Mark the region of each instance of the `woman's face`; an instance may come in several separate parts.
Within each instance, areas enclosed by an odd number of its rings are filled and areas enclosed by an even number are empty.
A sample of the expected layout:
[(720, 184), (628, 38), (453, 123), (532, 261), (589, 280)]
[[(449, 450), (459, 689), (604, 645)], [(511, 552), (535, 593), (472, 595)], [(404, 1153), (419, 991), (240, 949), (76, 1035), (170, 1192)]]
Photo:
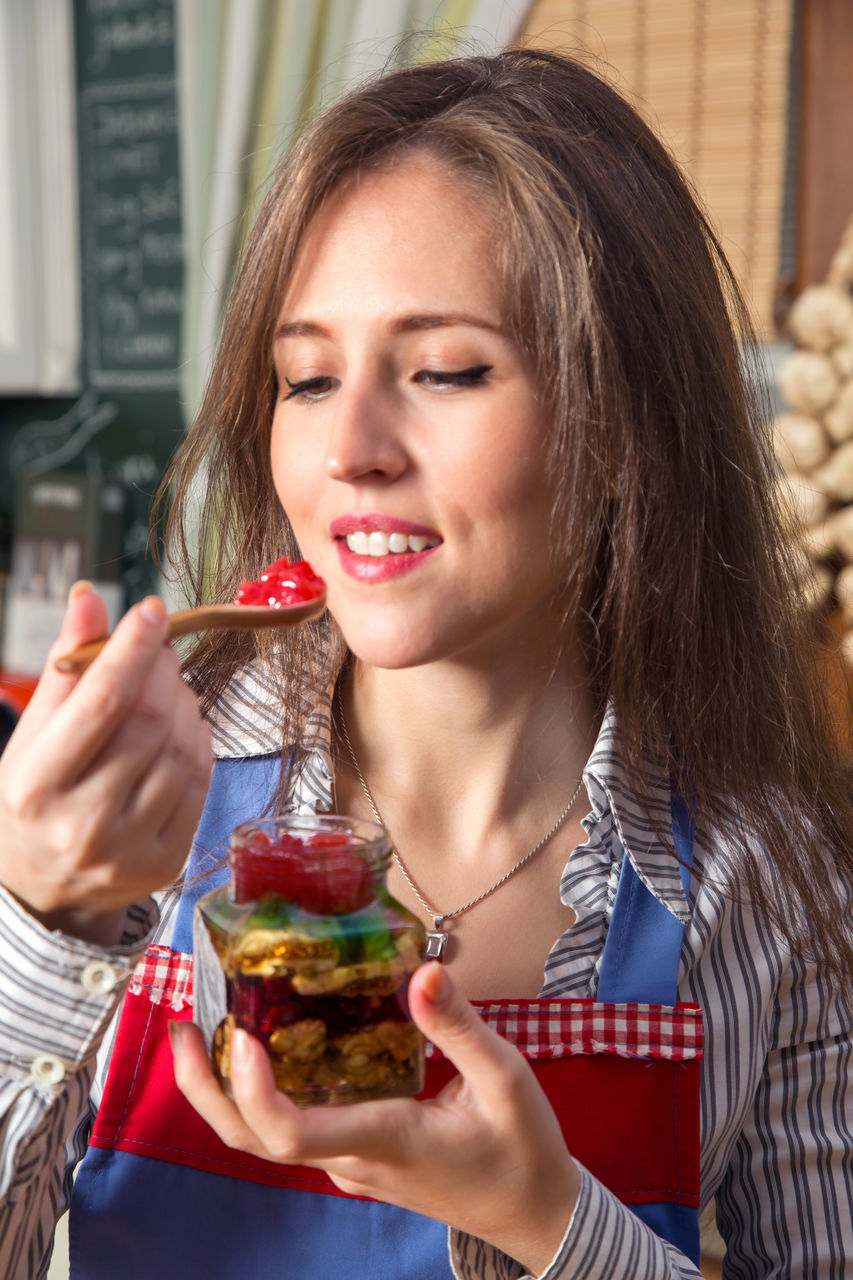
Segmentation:
[(502, 645), (553, 653), (556, 646), (551, 620), (550, 490), (545, 481), (545, 442), (541, 412), (528, 364), (503, 326), (492, 222), (475, 190), (427, 156), (414, 156), (390, 171), (367, 175), (332, 198), (309, 226), (279, 319), (274, 353), (278, 388), (271, 443), (275, 487), (305, 556), (327, 582), (329, 607), (353, 652), (368, 664), (395, 669), (448, 658), (488, 662)]

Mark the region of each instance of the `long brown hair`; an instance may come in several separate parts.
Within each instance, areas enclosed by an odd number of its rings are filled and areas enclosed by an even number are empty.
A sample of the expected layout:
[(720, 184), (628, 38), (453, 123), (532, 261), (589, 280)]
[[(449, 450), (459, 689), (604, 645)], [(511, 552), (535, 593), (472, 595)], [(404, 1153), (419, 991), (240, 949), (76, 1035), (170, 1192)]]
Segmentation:
[[(741, 845), (741, 890), (799, 946), (809, 948), (846, 980), (852, 967), (849, 895), (853, 822), (849, 786), (823, 704), (812, 626), (801, 604), (772, 485), (773, 465), (746, 311), (716, 237), (679, 169), (650, 129), (607, 83), (578, 62), (549, 53), (517, 49), (492, 57), (471, 57), (394, 72), (358, 89), (327, 111), (303, 134), (279, 172), (250, 235), (227, 308), (219, 350), (200, 411), (161, 494), (176, 494), (167, 536), (192, 598), (224, 600), (272, 559), (298, 550), (272, 485), (268, 437), (276, 390), (272, 362), (273, 331), (296, 254), (310, 219), (330, 193), (368, 167), (390, 166), (416, 149), (427, 149), (479, 192), (498, 220), (498, 269), (505, 284), (505, 320), (534, 366), (550, 431), (555, 552), (564, 570), (562, 604), (567, 625), (581, 619), (591, 686), (599, 704), (614, 700), (627, 765), (641, 794), (649, 759), (666, 768), (692, 801), (699, 829), (723, 828)], [(332, 646), (334, 663), (345, 654), (332, 623), (304, 632), (273, 658), (266, 641), (236, 634), (198, 642), (186, 666), (206, 708), (214, 702), (239, 664), (258, 654), (275, 665), (281, 680), (285, 737), (299, 740), (299, 706), (284, 694), (300, 678), (308, 648)], [(185, 531), (200, 520), (197, 555)], [(472, 197), (472, 219), (485, 206)]]

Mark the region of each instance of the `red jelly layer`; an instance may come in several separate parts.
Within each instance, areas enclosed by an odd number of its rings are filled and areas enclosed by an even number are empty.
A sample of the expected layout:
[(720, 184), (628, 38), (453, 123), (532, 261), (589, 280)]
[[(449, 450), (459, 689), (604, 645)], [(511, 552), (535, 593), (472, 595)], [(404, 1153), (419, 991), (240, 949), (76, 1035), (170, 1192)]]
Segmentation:
[(323, 832), (315, 834), (306, 841), (284, 831), (275, 838), (263, 831), (255, 831), (244, 846), (232, 845), (230, 853), (235, 902), (256, 901), (271, 893), (294, 903), (304, 911), (323, 916), (334, 916), (358, 910), (374, 897), (376, 872), (350, 843), (349, 837), (343, 833)]
[(287, 558), (283, 558), (270, 565), (257, 581), (246, 581), (241, 584), (236, 597), (236, 603), (242, 605), (263, 606), (276, 608), (284, 605), (307, 602), (322, 595), (325, 590), (325, 583), (313, 570), (307, 561), (290, 562)]
[(238, 1025), (264, 1041), (277, 1029), (305, 1019), (321, 1019), (326, 1025), (330, 1034), (338, 1035), (357, 1031), (384, 1021), (405, 1021), (409, 1019), (407, 995), (408, 979), (390, 995), (368, 995), (344, 996), (337, 994), (317, 996), (300, 995), (293, 988), (289, 978), (264, 978), (242, 975), (227, 979), (227, 1000), (229, 1012), (233, 1014)]

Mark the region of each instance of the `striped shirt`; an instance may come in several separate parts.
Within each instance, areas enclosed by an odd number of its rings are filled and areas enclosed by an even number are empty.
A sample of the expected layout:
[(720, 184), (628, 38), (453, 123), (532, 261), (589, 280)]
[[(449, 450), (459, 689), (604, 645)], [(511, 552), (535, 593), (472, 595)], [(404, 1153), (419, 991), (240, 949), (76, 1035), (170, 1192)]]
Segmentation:
[[(739, 860), (723, 838), (696, 841), (695, 869), (688, 900), (675, 861), (650, 833), (647, 815), (626, 783), (613, 714), (608, 711), (583, 776), (591, 807), (583, 825), (589, 839), (569, 857), (560, 882), (561, 899), (577, 916), (572, 928), (556, 941), (546, 963), (542, 994), (552, 998), (595, 998), (601, 957), (622, 860), (627, 856), (645, 885), (685, 924), (677, 998), (702, 1006), (705, 1042), (702, 1078), (701, 1170), (703, 1202), (715, 1197), (719, 1227), (727, 1245), (727, 1277), (853, 1278), (853, 1156), (850, 1016), (830, 982), (732, 894)], [(82, 1155), (106, 1069), (116, 1010), (135, 964), (151, 941), (170, 942), (178, 896), (173, 888), (129, 910), (122, 945), (106, 950), (44, 930), (0, 890), (0, 1271), (5, 1280), (31, 1280), (46, 1272), (54, 1224), (67, 1202), (72, 1170)], [(563, 1242), (541, 1280), (588, 1280), (603, 1276), (632, 1280), (699, 1276), (692, 1265), (583, 1170), (581, 1193)], [(236, 759), (280, 750), (274, 688), (252, 668), (232, 683), (213, 720), (216, 755)], [(329, 698), (314, 695), (304, 743), (289, 780), (288, 808), (310, 810), (332, 807)], [(459, 1280), (519, 1280), (524, 1267), (478, 1239), (450, 1231), (451, 1259)], [(669, 821), (669, 779), (654, 778), (648, 809), (665, 827)]]

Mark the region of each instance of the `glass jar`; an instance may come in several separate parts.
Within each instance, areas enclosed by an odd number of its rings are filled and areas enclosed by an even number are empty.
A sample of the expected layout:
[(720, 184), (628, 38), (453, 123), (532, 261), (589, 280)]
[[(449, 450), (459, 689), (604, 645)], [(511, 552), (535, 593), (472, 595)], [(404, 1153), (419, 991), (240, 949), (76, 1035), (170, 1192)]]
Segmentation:
[(194, 954), (195, 1019), (203, 1028), (214, 1068), (225, 1090), (229, 1090), (230, 1033), (237, 1026), (263, 1042), (278, 1086), (299, 1105), (334, 1104), (417, 1094), (423, 1086), (424, 1039), (410, 1019), (407, 1001), (408, 979), (422, 961), (425, 932), (419, 920), (389, 895), (384, 881), (391, 855), (387, 832), (377, 824), (343, 816), (310, 814), (258, 819), (235, 828), (229, 846), (231, 882), (202, 898), (196, 906)]

